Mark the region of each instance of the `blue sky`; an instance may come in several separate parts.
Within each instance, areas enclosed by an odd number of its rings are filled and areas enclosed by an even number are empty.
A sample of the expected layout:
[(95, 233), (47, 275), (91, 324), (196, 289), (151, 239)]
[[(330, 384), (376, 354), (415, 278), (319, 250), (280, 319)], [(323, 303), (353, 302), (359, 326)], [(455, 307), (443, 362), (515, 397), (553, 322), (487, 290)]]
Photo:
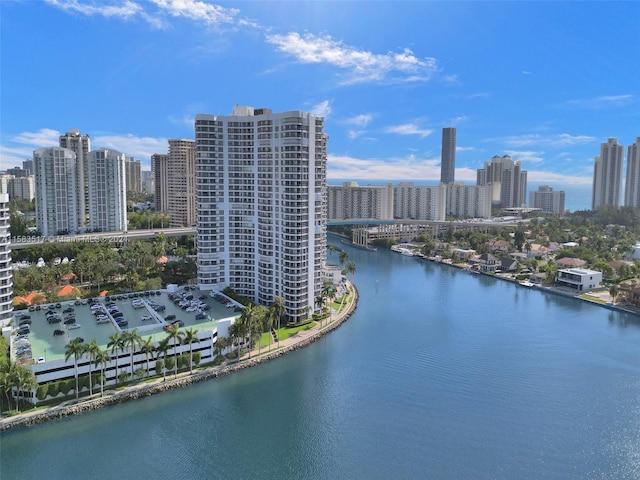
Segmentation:
[(336, 183), (344, 179), (397, 180), (439, 180), (441, 128), (457, 127), (456, 180), (473, 185), (477, 169), (493, 156), (509, 154), (529, 172), (529, 182), (591, 184), (594, 157), (608, 137), (615, 137), (626, 147), (640, 135), (640, 2), (232, 2), (218, 3), (193, 0), (128, 0), (114, 1), (50, 0), (0, 0), (1, 30), (0, 169), (20, 165), (35, 148), (57, 145), (58, 135), (74, 127), (92, 137), (92, 148), (112, 147), (141, 161), (147, 170), (151, 153), (166, 153), (168, 138), (193, 138), (193, 117), (198, 113), (229, 115), (234, 104), (271, 108), (275, 111), (304, 110), (324, 115), (329, 138), (329, 179)]

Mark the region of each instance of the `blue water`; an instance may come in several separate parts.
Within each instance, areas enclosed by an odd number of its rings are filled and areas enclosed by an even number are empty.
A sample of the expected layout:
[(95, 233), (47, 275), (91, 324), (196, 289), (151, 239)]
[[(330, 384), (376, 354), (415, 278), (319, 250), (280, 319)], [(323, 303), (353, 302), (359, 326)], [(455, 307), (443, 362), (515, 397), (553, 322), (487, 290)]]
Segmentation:
[(355, 279), (361, 295), (358, 311), (341, 328), (309, 347), (262, 366), (199, 385), (67, 419), (1, 434), (0, 479), (144, 479), (423, 479), (640, 479), (640, 319), (592, 305), (386, 251), (368, 252), (348, 248), (349, 258), (357, 264)]

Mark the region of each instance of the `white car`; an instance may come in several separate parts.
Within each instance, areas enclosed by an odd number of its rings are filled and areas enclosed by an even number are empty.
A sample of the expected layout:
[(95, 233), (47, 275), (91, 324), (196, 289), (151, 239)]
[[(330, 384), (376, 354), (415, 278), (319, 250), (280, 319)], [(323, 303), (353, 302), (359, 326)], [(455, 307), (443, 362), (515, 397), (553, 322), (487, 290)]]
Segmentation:
[(81, 328), (81, 325), (79, 324), (73, 324), (68, 327), (69, 330)]

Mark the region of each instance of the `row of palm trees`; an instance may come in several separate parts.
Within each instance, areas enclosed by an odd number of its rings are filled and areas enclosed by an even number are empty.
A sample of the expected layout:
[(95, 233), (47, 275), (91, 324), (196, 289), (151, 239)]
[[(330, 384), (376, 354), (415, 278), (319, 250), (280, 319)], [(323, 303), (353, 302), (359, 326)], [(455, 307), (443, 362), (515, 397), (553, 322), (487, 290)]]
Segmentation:
[[(237, 345), (237, 358), (239, 359), (242, 346), (248, 338), (249, 359), (251, 354), (251, 350), (257, 339), (260, 351), (261, 347), (260, 338), (264, 332), (269, 332), (269, 350), (271, 349), (272, 331), (276, 328), (279, 332), (282, 319), (287, 313), (283, 298), (276, 296), (269, 308), (263, 307), (250, 303), (244, 307), (241, 315), (229, 328), (229, 341), (219, 338), (217, 344), (222, 340), (224, 345)], [(276, 336), (279, 348), (279, 335)]]
[(6, 399), (9, 407), (11, 403), (11, 393), (14, 388), (17, 390), (16, 407), (16, 411), (19, 411), (19, 402), (22, 392), (33, 390), (37, 387), (37, 380), (35, 375), (32, 370), (20, 363), (11, 361), (5, 364), (6, 368), (0, 369), (0, 386), (2, 393)]
[(332, 254), (337, 250), (339, 253), (338, 259), (343, 271), (343, 274), (347, 275), (350, 274), (355, 274), (356, 270), (355, 262), (351, 261), (348, 261), (348, 254), (345, 250), (338, 248), (333, 245), (327, 245), (327, 249), (329, 250), (329, 258), (331, 261)]
[[(177, 325), (169, 325), (166, 330), (167, 335), (156, 344), (151, 337), (142, 338), (138, 333), (137, 329), (114, 332), (109, 338), (106, 349), (102, 350), (97, 344), (95, 339), (86, 344), (81, 338), (72, 339), (65, 347), (65, 361), (72, 357), (74, 361), (75, 393), (77, 402), (79, 393), (78, 382), (78, 363), (81, 358), (89, 356), (89, 376), (90, 396), (93, 396), (93, 367), (100, 367), (101, 397), (104, 393), (105, 371), (108, 362), (112, 360), (111, 354), (115, 360), (116, 385), (121, 381), (135, 377), (133, 356), (137, 350), (146, 356), (147, 376), (150, 375), (149, 366), (151, 357), (158, 361), (161, 357), (165, 362), (169, 351), (173, 350), (174, 377), (177, 377), (177, 345), (189, 345), (190, 373), (193, 373), (193, 344), (200, 342), (196, 331), (191, 328), (182, 332)], [(120, 352), (130, 351), (130, 365), (131, 371), (118, 373), (118, 360)]]

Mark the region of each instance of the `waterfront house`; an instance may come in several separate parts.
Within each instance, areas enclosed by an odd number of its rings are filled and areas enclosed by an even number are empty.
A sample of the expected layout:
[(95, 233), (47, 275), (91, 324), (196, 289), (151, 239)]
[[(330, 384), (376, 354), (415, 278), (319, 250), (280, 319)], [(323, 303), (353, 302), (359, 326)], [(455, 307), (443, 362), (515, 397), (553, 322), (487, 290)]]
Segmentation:
[(471, 264), (481, 272), (486, 273), (495, 273), (500, 265), (498, 258), (490, 254), (485, 253), (481, 255), (473, 257), (469, 260), (470, 265)]
[(586, 266), (587, 262), (581, 259), (572, 257), (565, 257), (557, 260), (555, 262), (558, 269), (569, 268), (582, 268)]
[(566, 269), (560, 270), (559, 269), (556, 281), (559, 286), (570, 288), (577, 292), (581, 292), (596, 289), (601, 287), (602, 279), (602, 272), (587, 269), (573, 268)]

